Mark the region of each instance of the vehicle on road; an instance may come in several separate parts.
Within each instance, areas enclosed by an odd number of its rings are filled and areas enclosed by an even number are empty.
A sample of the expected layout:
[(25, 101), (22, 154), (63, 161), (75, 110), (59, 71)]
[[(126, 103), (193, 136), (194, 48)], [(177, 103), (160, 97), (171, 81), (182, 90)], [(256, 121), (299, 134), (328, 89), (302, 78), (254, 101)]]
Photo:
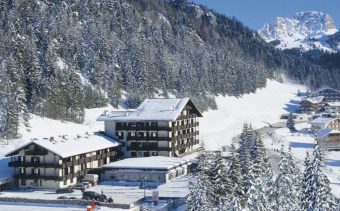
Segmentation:
[(66, 193), (72, 193), (75, 191), (73, 189), (69, 188), (59, 188), (61, 189), (57, 189), (56, 192), (57, 194)]

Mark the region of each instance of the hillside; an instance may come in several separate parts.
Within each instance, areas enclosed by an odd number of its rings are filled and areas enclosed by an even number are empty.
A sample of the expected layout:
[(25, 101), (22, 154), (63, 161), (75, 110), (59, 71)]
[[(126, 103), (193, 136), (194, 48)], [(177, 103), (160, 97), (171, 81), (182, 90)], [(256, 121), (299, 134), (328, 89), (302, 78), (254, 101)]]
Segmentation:
[(21, 1), (1, 1), (0, 6), (0, 34), (2, 38), (0, 42), (0, 108), (0, 137), (5, 138), (14, 138), (18, 137), (19, 120), (24, 119), (23, 124), (29, 129), (29, 113), (44, 117), (80, 123), (84, 121), (85, 109), (103, 106), (109, 103), (115, 107), (123, 94), (126, 98), (125, 105), (129, 107), (135, 107), (146, 97), (174, 95), (180, 97), (189, 95), (202, 110), (216, 109), (215, 95), (240, 96), (244, 94), (254, 92), (257, 88), (264, 87), (268, 78), (278, 78), (284, 73), (301, 83), (317, 87), (324, 85), (338, 87), (335, 73), (305, 60), (290, 53), (277, 50), (265, 42), (253, 31), (244, 26), (238, 21), (219, 14), (204, 7), (195, 5), (184, 0), (126, 0), (85, 1), (73, 0), (54, 1), (50, 0), (23, 0)]

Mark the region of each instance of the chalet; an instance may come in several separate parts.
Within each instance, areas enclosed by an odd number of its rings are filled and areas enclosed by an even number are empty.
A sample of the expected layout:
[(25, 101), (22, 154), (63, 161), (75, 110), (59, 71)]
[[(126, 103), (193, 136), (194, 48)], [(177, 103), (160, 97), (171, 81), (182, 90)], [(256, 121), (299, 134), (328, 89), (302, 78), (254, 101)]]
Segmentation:
[(303, 112), (309, 113), (310, 112), (317, 112), (319, 111), (325, 106), (326, 102), (324, 97), (323, 96), (319, 96), (319, 97), (306, 98), (302, 100), (301, 99), (300, 106), (300, 110)]
[(198, 118), (203, 116), (194, 104), (188, 97), (181, 99), (145, 99), (140, 106), (136, 110), (106, 112), (99, 116), (97, 120), (104, 121), (106, 135), (119, 140), (122, 144), (122, 150), (125, 157), (137, 157), (160, 156), (177, 157), (182, 155), (183, 153), (192, 151), (199, 143), (199, 123)]
[(340, 131), (327, 128), (325, 129), (323, 129), (318, 132), (317, 137), (318, 142), (321, 147), (326, 150), (340, 150)]
[(108, 164), (103, 166), (103, 172), (102, 179), (105, 181), (115, 181), (138, 182), (145, 181), (149, 182), (158, 183), (165, 183), (172, 179), (182, 175), (187, 175), (189, 170), (190, 162), (187, 160), (181, 158), (171, 157), (157, 156), (152, 157), (129, 158)]
[(314, 97), (323, 96), (327, 102), (335, 102), (340, 101), (340, 91), (335, 89), (329, 88), (322, 88), (320, 89), (315, 91), (311, 93), (310, 92), (310, 97)]
[(76, 184), (78, 180), (86, 175), (90, 171), (97, 169), (103, 165), (112, 162), (118, 158), (119, 143), (108, 137), (100, 135), (92, 135), (86, 134), (83, 136), (79, 136), (72, 138), (65, 136), (54, 137), (42, 139), (34, 139), (30, 142), (26, 143), (5, 155), (11, 159), (8, 165), (14, 168), (14, 177), (18, 183), (19, 187), (28, 188), (61, 188)]
[(328, 129), (339, 130), (340, 130), (340, 118), (324, 118), (320, 117), (315, 119), (310, 122), (311, 126), (311, 129), (316, 132), (320, 131), (320, 130), (328, 128)]
[(325, 106), (325, 112), (331, 114), (332, 114), (337, 117), (339, 117), (340, 113), (340, 102), (327, 102), (327, 104)]

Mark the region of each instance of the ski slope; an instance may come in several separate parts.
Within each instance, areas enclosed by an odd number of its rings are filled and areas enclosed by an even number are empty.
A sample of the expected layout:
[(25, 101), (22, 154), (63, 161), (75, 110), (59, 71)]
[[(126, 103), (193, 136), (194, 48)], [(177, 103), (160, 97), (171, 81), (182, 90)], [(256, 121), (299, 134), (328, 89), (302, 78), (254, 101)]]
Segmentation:
[(215, 98), (218, 106), (218, 110), (213, 110), (203, 113), (203, 118), (200, 119), (200, 137), (204, 143), (204, 147), (209, 150), (215, 150), (225, 145), (230, 145), (233, 137), (241, 132), (244, 121), (251, 123), (254, 128), (259, 128), (268, 125), (267, 123), (274, 123), (279, 121), (282, 114), (294, 110), (298, 108), (298, 103), (299, 97), (296, 95), (299, 89), (302, 92), (308, 89), (304, 86), (291, 83), (282, 83), (272, 80), (268, 80), (266, 88), (259, 89), (254, 93), (244, 95), (241, 97), (225, 96), (227, 97), (219, 96)]

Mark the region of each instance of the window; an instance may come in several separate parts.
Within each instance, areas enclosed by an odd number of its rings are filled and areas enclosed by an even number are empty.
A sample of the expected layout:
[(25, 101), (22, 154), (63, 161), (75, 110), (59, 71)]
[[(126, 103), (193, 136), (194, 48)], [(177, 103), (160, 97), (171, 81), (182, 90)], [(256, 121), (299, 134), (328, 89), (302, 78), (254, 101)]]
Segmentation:
[(116, 175), (113, 175), (109, 178), (112, 180), (116, 180), (117, 179)]
[(157, 132), (151, 132), (151, 137), (157, 137)]
[(152, 156), (158, 156), (158, 152), (152, 152)]
[(40, 180), (40, 186), (42, 186), (42, 180)]
[(131, 137), (135, 137), (136, 133), (135, 135), (135, 132), (132, 132), (130, 133)]
[(38, 186), (38, 179), (34, 179), (34, 183), (33, 184), (34, 186)]
[(144, 157), (149, 157), (150, 155), (150, 153), (148, 152), (144, 152)]
[(136, 123), (130, 123), (130, 126), (134, 128), (137, 126)]
[(40, 158), (38, 157), (31, 157), (31, 162), (34, 163), (39, 163), (40, 162)]
[(25, 179), (21, 179), (21, 186), (26, 186), (26, 180)]
[(156, 122), (151, 122), (151, 127), (157, 127), (158, 125), (158, 123)]
[(131, 152), (131, 157), (137, 157), (137, 153), (135, 152)]
[(143, 155), (143, 152), (139, 152), (141, 151), (137, 152), (137, 156), (140, 157), (144, 156)]
[(19, 168), (19, 174), (25, 174), (25, 169), (23, 168)]

